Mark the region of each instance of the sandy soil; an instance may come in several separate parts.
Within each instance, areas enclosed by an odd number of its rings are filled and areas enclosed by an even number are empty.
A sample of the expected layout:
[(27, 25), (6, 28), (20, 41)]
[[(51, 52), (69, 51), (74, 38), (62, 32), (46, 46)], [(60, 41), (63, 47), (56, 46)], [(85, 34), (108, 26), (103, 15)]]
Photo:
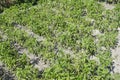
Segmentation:
[(114, 65), (114, 71), (113, 69), (114, 73), (120, 73), (120, 28), (118, 28), (119, 33), (117, 39), (118, 39), (118, 43), (116, 48), (115, 49), (111, 49), (113, 61), (114, 62), (113, 67)]

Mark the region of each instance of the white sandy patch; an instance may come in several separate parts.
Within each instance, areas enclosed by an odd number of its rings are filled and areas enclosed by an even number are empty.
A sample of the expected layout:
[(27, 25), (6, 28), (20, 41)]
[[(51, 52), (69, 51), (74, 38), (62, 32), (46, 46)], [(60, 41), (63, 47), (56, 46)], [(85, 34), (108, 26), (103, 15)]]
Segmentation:
[(92, 31), (92, 36), (96, 36), (101, 35), (103, 34), (98, 30), (96, 29)]
[(115, 8), (115, 6), (111, 4), (108, 4), (104, 2), (103, 4), (102, 2), (102, 4), (106, 10), (111, 10)]
[(118, 37), (118, 44), (116, 48), (115, 49), (111, 49), (113, 61), (114, 62), (113, 67), (114, 65), (114, 72), (116, 73), (120, 73), (120, 46), (119, 48), (120, 44), (120, 28), (118, 28), (119, 33), (117, 39)]
[(23, 31), (24, 31), (30, 36), (34, 38), (38, 41), (41, 42), (39, 41), (44, 41), (46, 39), (42, 37), (44, 36), (40, 36), (36, 34), (31, 30), (27, 28), (24, 26), (17, 24), (14, 25), (14, 26), (22, 30)]
[(96, 61), (97, 64), (100, 65), (100, 61), (98, 57), (94, 56), (90, 56), (90, 60), (92, 60)]
[(1, 30), (0, 32), (0, 36), (2, 37), (2, 41), (3, 41), (7, 40), (7, 36), (5, 35), (4, 34)]
[(18, 43), (15, 43), (14, 46), (15, 49), (21, 54), (25, 53), (27, 56), (31, 61), (31, 63), (33, 63), (35, 68), (38, 68), (40, 72), (42, 70), (43, 70), (48, 67), (49, 67), (49, 64), (46, 64), (43, 60), (39, 60), (39, 59), (40, 58), (35, 55), (31, 53), (25, 48), (21, 47)]

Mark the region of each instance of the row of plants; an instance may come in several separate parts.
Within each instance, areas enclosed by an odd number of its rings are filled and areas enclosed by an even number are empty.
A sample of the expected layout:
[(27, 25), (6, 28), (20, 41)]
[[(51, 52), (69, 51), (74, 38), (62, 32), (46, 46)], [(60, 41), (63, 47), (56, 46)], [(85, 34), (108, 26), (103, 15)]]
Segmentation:
[[(16, 4), (27, 3), (31, 3), (33, 5), (37, 5), (37, 3), (38, 1), (42, 3), (45, 1), (43, 0), (1, 0), (0, 3), (0, 13), (4, 11), (5, 8), (10, 8), (8, 7), (12, 6)], [(120, 3), (120, 1), (118, 0), (98, 0), (98, 1), (102, 2), (101, 1), (109, 3), (116, 3), (114, 4)], [(46, 1), (47, 1), (48, 0), (46, 0)]]
[[(0, 22), (3, 26), (1, 28), (9, 37), (10, 41), (16, 41), (20, 43), (23, 46), (30, 50), (30, 52), (35, 53), (36, 55), (40, 54), (43, 57), (48, 60), (52, 60), (52, 64), (50, 68), (45, 69), (45, 70), (42, 75), (41, 79), (62, 79), (62, 80), (66, 79), (70, 80), (73, 79), (83, 80), (81, 79), (88, 80), (97, 80), (106, 79), (104, 80), (112, 79), (110, 73), (110, 71), (112, 67), (112, 63), (110, 49), (112, 47), (116, 44), (117, 28), (119, 25), (119, 18), (116, 12), (119, 12), (119, 7), (117, 7), (113, 10), (112, 11), (108, 10), (105, 10), (101, 5), (96, 2), (98, 1), (91, 0), (87, 0), (81, 1), (83, 0), (71, 1), (66, 0), (50, 1), (45, 0), (47, 1), (40, 3), (39, 1), (38, 5), (34, 6), (29, 6), (29, 4), (23, 4), (15, 6), (13, 6), (9, 9), (5, 10), (6, 11), (2, 14), (0, 16), (1, 17)], [(23, 25), (27, 27), (32, 30), (35, 33), (46, 38), (46, 41), (40, 42), (33, 38), (28, 36), (27, 35), (26, 33), (20, 30), (16, 30), (13, 25), (10, 25), (14, 22)], [(74, 56), (75, 54), (76, 58), (71, 58), (69, 54), (66, 55), (63, 51), (59, 50), (57, 55), (55, 52), (56, 44), (58, 48), (59, 47), (66, 48), (71, 47), (71, 50), (75, 51)], [(103, 35), (94, 37), (91, 32), (95, 29), (99, 29), (98, 30), (105, 35)], [(89, 57), (95, 55), (98, 59), (99, 57), (100, 64), (96, 63), (96, 61), (90, 59)], [(99, 40), (97, 44), (95, 44), (94, 41), (97, 37)], [(102, 45), (103, 46), (107, 49), (105, 51), (101, 50)], [(82, 53), (81, 50), (85, 50)], [(90, 18), (90, 21), (87, 19)], [(27, 75), (24, 76), (27, 77)], [(35, 79), (35, 77), (32, 78)], [(27, 64), (22, 64), (25, 65)]]
[[(44, 36), (46, 38), (50, 41), (54, 43), (55, 42), (60, 42), (60, 46), (61, 45), (64, 47), (69, 47), (69, 46), (73, 47), (74, 51), (79, 46), (80, 49), (81, 47), (83, 42), (81, 42), (86, 40), (83, 40), (88, 38), (86, 37), (91, 36), (88, 39), (92, 44), (93, 46), (94, 40), (94, 39), (91, 34), (93, 29), (99, 29), (101, 33), (102, 32), (109, 35), (109, 34), (112, 34), (112, 32), (110, 33), (111, 29), (113, 32), (117, 33), (116, 29), (118, 26), (118, 22), (115, 20), (118, 18), (116, 18), (113, 20), (110, 19), (114, 16), (116, 15), (114, 14), (112, 15), (113, 12), (111, 11), (106, 11), (106, 12), (99, 9), (97, 8), (100, 6), (99, 4), (94, 8), (93, 9), (98, 10), (99, 13), (90, 13), (92, 12), (92, 8), (90, 10), (89, 6), (90, 7), (88, 4), (88, 9), (87, 11), (89, 12), (85, 17), (83, 16), (82, 15), (80, 19), (74, 18), (70, 18), (72, 19), (65, 17), (67, 16), (61, 15), (62, 13), (58, 13), (60, 14), (60, 16), (52, 12), (51, 14), (51, 12), (53, 8), (50, 9), (50, 6), (48, 10), (48, 8), (47, 7), (45, 3), (45, 6), (42, 6), (46, 9), (41, 9), (43, 7), (40, 7), (41, 10), (40, 12), (39, 8), (35, 8), (28, 10), (24, 11), (24, 8), (23, 11), (19, 12), (19, 10), (17, 10), (15, 11), (19, 13), (17, 14), (18, 13), (11, 15), (14, 17), (9, 17), (13, 19), (12, 20), (7, 18), (8, 22), (13, 23), (11, 22), (16, 21), (16, 23), (24, 25), (33, 30), (33, 32), (34, 32), (40, 35), (40, 36)], [(86, 18), (93, 18), (95, 21), (95, 25), (90, 25), (92, 24), (91, 21), (85, 21)], [(51, 6), (58, 3), (51, 2), (51, 5)], [(72, 13), (72, 11), (67, 11), (63, 13), (67, 13)], [(59, 10), (61, 8), (59, 8), (55, 10), (58, 10), (61, 12), (65, 10)], [(78, 15), (83, 12), (80, 12), (75, 16), (79, 16)], [(91, 4), (95, 5), (96, 3), (93, 4), (91, 0)], [(77, 45), (76, 46), (77, 40), (79, 44)], [(117, 37), (114, 34), (112, 35), (115, 37)], [(112, 42), (108, 44), (112, 45)], [(75, 12), (77, 12), (79, 11), (75, 11), (74, 13), (76, 14)], [(104, 12), (106, 14), (101, 14)], [(6, 16), (12, 16), (10, 15), (12, 14), (8, 15)], [(18, 15), (19, 15), (19, 17), (15, 17)], [(52, 15), (56, 15), (57, 16), (52, 16)], [(115, 39), (114, 41), (113, 43), (115, 43)], [(90, 2), (86, 2), (89, 3), (90, 5)], [(11, 12), (13, 12), (12, 9)], [(67, 15), (70, 16), (70, 14)], [(70, 9), (65, 9), (68, 10)], [(75, 14), (71, 15), (72, 16)], [(83, 28), (86, 27), (85, 29)], [(107, 37), (106, 34), (105, 36)], [(71, 3), (73, 3), (72, 1)], [(62, 7), (61, 9), (63, 9)], [(81, 9), (80, 11), (82, 11)], [(95, 12), (94, 10), (93, 12)], [(113, 30), (114, 27), (114, 31)], [(31, 17), (28, 17), (29, 16)], [(46, 20), (43, 20), (44, 19)], [(72, 32), (73, 31), (75, 32)]]
[[(5, 41), (0, 41), (0, 50), (1, 48), (0, 55), (0, 59), (4, 65), (8, 67), (9, 71), (12, 71), (10, 72), (15, 74), (15, 79), (19, 80), (23, 79), (27, 80), (25, 79), (34, 80), (32, 79), (36, 80), (39, 78), (37, 76), (39, 75), (37, 74), (38, 72), (36, 68), (35, 70), (31, 64), (30, 65), (29, 58), (25, 57), (27, 56), (23, 54), (24, 55), (19, 55), (17, 51), (18, 50), (16, 50), (12, 47), (11, 47), (10, 43), (11, 45), (11, 41), (12, 40), (8, 39)], [(6, 77), (3, 79), (7, 79), (9, 77)]]
[(0, 13), (1, 13), (7, 8), (8, 8), (17, 4), (28, 3), (34, 5), (36, 5), (38, 1), (39, 0), (1, 0), (0, 3)]
[(111, 4), (115, 4), (120, 3), (120, 1), (118, 0), (97, 0), (100, 2), (105, 2)]
[[(103, 77), (103, 80), (106, 76), (104, 75), (100, 77), (97, 76), (97, 74), (93, 74), (93, 72), (99, 69), (101, 69), (101, 70), (105, 68), (103, 67), (102, 66), (98, 68), (98, 67), (95, 66), (99, 66), (94, 60), (91, 62), (88, 57), (89, 56), (84, 54), (86, 53), (77, 53), (79, 54), (75, 53), (79, 56), (76, 56), (76, 58), (71, 58), (70, 55), (66, 55), (63, 53), (61, 53), (57, 58), (56, 63), (55, 61), (54, 65), (51, 65), (53, 66), (45, 70), (43, 75), (42, 78), (43, 79), (61, 79), (59, 78), (64, 79), (68, 79), (66, 78), (71, 79), (102, 79)], [(22, 79), (22, 77), (25, 79), (31, 79), (32, 75), (31, 77), (27, 77), (28, 75), (28, 73), (26, 73), (27, 74), (23, 76), (25, 77), (21, 76), (19, 76), (19, 79)], [(88, 69), (85, 76), (84, 76), (80, 73), (83, 72), (84, 74), (84, 70), (82, 69), (85, 68), (85, 70), (88, 68), (91, 67), (95, 69)], [(23, 61), (28, 61), (22, 58), (20, 62), (21, 62), (21, 66), (26, 66), (26, 62), (25, 63), (24, 65), (23, 62)], [(12, 60), (8, 60), (9, 62), (7, 62), (10, 66), (12, 64), (10, 63), (11, 61)], [(13, 41), (10, 39), (13, 38), (12, 36), (8, 35), (8, 36), (12, 38), (8, 38), (11, 40), (9, 41)], [(5, 58), (6, 61), (6, 57), (11, 57), (9, 54), (8, 56), (4, 56)], [(66, 70), (66, 74), (68, 75), (64, 75), (64, 70)], [(100, 59), (104, 61), (102, 62), (106, 62), (103, 60), (106, 60), (106, 58), (104, 59)], [(17, 59), (19, 58), (13, 55), (12, 56), (12, 57), (16, 57)], [(79, 69), (83, 70), (83, 71), (78, 72), (80, 71), (78, 71)], [(88, 74), (92, 76), (91, 77), (86, 74), (90, 73)], [(15, 54), (18, 55), (17, 51)], [(76, 69), (74, 73), (73, 70), (75, 69)], [(104, 54), (107, 55), (105, 54), (109, 55), (109, 53)], [(91, 65), (87, 63), (89, 63), (90, 61)], [(16, 65), (18, 64), (14, 63), (12, 65), (15, 64), (13, 65), (17, 64)], [(26, 72), (26, 71), (24, 68), (23, 70)], [(104, 72), (108, 74), (108, 70), (107, 72)], [(72, 77), (70, 77), (68, 76), (72, 75)], [(6, 31), (10, 30), (10, 27), (9, 29)], [(3, 54), (7, 55), (5, 53), (5, 52)], [(61, 73), (58, 71), (62, 71)], [(69, 68), (68, 70), (65, 69)], [(5, 46), (8, 46), (8, 43), (7, 45)], [(3, 59), (3, 58), (4, 57), (0, 58)], [(78, 65), (78, 66), (76, 65), (77, 63)], [(32, 78), (35, 79), (35, 77)], [(3, 48), (6, 49), (8, 48)], [(8, 51), (7, 49), (6, 52)], [(84, 65), (82, 66), (79, 65)], [(72, 68), (73, 66), (73, 69), (70, 68)], [(93, 70), (92, 72), (90, 71)], [(78, 73), (77, 75), (75, 74)], [(9, 32), (5, 32), (7, 33)], [(6, 43), (5, 41), (4, 43)], [(6, 62), (4, 63), (6, 64)], [(64, 66), (63, 64), (64, 62)], [(107, 65), (106, 63), (105, 65)], [(19, 72), (18, 70), (17, 72)], [(19, 74), (21, 75), (21, 73)], [(24, 74), (25, 74), (24, 72), (23, 75)], [(12, 29), (13, 31), (13, 28)], [(9, 44), (10, 45), (10, 42)], [(45, 56), (45, 53), (44, 54)], [(102, 55), (103, 57), (103, 54)], [(83, 62), (84, 61), (86, 62)], [(69, 65), (66, 65), (67, 64)], [(13, 69), (13, 66), (12, 67)], [(65, 66), (67, 67), (64, 67)], [(79, 68), (76, 68), (77, 67)], [(20, 70), (21, 72), (21, 69)], [(29, 72), (29, 69), (28, 70)], [(70, 72), (69, 70), (70, 69)], [(55, 72), (56, 71), (58, 72)], [(72, 74), (69, 74), (70, 73)], [(80, 75), (82, 76), (79, 76)]]

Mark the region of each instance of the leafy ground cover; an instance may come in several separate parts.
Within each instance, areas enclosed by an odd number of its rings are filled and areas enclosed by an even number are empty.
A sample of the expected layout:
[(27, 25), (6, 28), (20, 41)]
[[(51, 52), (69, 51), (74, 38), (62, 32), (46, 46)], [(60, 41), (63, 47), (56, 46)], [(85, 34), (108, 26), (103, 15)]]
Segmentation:
[[(24, 3), (17, 5), (12, 6), (9, 8), (4, 10), (4, 12), (0, 14), (0, 30), (3, 34), (0, 37), (0, 50), (1, 48), (0, 56), (0, 60), (8, 67), (10, 71), (15, 74), (17, 80), (54, 80), (52, 79), (59, 80), (112, 80), (115, 78), (110, 74), (113, 70), (113, 64), (111, 56), (111, 48), (114, 48), (117, 43), (117, 36), (118, 32), (117, 28), (120, 27), (120, 3), (114, 4), (115, 8), (111, 10), (106, 10), (102, 4), (96, 0), (46, 0), (44, 1), (40, 0), (37, 5), (33, 5), (30, 3)], [(29, 63), (31, 60), (24, 51), (21, 53), (19, 53), (19, 50), (14, 47), (17, 42), (20, 46), (29, 51), (28, 55), (29, 54), (33, 54), (43, 60), (45, 64), (49, 63), (49, 66), (40, 70), (34, 67), (34, 64)], [(7, 39), (3, 39), (3, 35), (7, 35)], [(37, 36), (38, 37), (42, 37), (42, 40), (38, 40)], [(43, 66), (43, 64), (38, 66)]]

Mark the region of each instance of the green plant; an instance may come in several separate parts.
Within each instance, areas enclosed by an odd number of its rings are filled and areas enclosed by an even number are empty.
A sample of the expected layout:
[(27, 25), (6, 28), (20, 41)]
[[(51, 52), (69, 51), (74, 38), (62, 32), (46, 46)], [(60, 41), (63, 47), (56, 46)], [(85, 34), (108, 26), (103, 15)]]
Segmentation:
[[(0, 46), (1, 52), (0, 56), (2, 61), (15, 73), (19, 80), (20, 79), (28, 79), (35, 80), (39, 78), (35, 77), (38, 75), (38, 70), (32, 67), (34, 65), (29, 64), (29, 60), (30, 61), (26, 55), (21, 55), (23, 56), (18, 55), (18, 51), (12, 46), (11, 48), (8, 44), (16, 42), (21, 46), (26, 49), (31, 53), (35, 55), (40, 57), (45, 63), (50, 62), (50, 67), (42, 70), (41, 72), (40, 70), (40, 77), (39, 79), (43, 80), (52, 79), (69, 80), (73, 79), (78, 80), (84, 79), (85, 80), (112, 80), (113, 78), (111, 77), (110, 70), (112, 66), (112, 60), (110, 54), (110, 49), (114, 47), (117, 41), (116, 39), (117, 33), (118, 35), (117, 29), (119, 26), (119, 4), (116, 4), (116, 8), (112, 10), (105, 10), (102, 5), (97, 2), (97, 0), (71, 0), (73, 1), (67, 0), (47, 0), (43, 1), (43, 0), (38, 1), (38, 5), (34, 6), (26, 0), (25, 3), (22, 3), (18, 5), (15, 5), (5, 10), (4, 13), (0, 14), (0, 30), (2, 30), (8, 37), (8, 42), (0, 42)], [(35, 34), (44, 38), (44, 40), (40, 41), (35, 37), (28, 34), (27, 30), (30, 30)], [(100, 31), (101, 34), (94, 36), (92, 34), (95, 29), (99, 31)], [(26, 30), (20, 29), (15, 25), (21, 25)], [(92, 56), (97, 58), (98, 61), (91, 59)], [(101, 50), (101, 47), (105, 47), (105, 50)]]

